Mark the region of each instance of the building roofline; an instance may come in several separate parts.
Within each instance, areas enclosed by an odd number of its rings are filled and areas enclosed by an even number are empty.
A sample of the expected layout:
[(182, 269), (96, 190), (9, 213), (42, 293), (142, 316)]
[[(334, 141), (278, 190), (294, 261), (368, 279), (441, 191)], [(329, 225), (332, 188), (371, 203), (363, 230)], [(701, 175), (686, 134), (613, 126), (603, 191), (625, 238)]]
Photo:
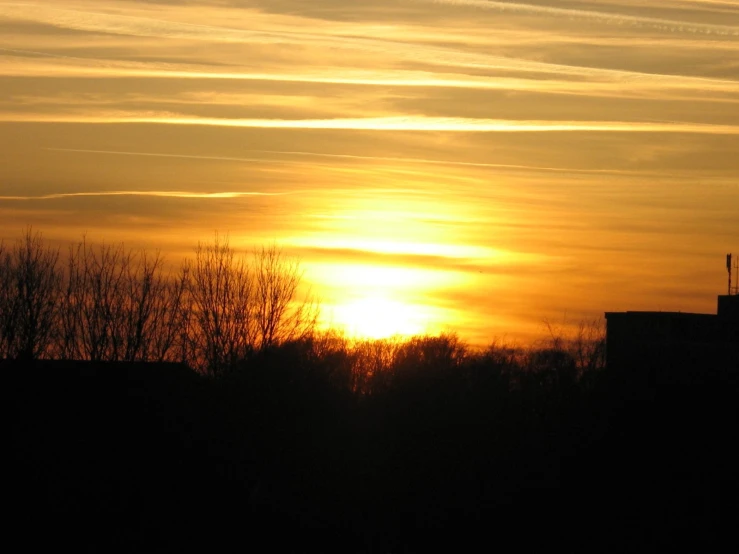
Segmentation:
[(686, 312), (658, 311), (626, 311), (624, 312), (605, 312), (605, 316), (607, 317), (611, 315), (640, 315), (663, 316), (692, 317), (717, 317), (717, 314), (698, 313)]

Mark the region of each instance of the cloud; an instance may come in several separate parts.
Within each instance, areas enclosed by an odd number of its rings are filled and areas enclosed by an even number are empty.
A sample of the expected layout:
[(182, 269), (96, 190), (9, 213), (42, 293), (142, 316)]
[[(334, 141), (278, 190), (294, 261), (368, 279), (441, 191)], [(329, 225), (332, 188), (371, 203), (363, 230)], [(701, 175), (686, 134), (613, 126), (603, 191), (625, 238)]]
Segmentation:
[[(683, 77), (600, 67), (582, 66), (545, 62), (521, 57), (497, 55), (463, 48), (442, 47), (427, 39), (410, 40), (401, 33), (393, 40), (371, 35), (364, 36), (361, 26), (352, 27), (350, 37), (344, 28), (343, 34), (326, 31), (314, 32), (276, 30), (270, 32), (198, 25), (152, 18), (60, 9), (33, 4), (33, 9), (18, 11), (20, 4), (6, 9), (0, 3), (0, 17), (21, 17), (47, 24), (107, 33), (126, 33), (137, 36), (216, 42), (234, 42), (245, 45), (278, 44), (319, 49), (312, 53), (317, 58), (337, 49), (375, 55), (375, 63), (401, 60), (406, 63), (474, 70), (523, 72), (532, 76), (536, 74), (549, 79), (561, 80), (563, 76), (611, 80), (636, 79), (648, 77), (677, 84)], [(337, 76), (334, 69), (302, 75), (284, 67), (275, 67), (273, 71), (256, 72), (199, 71), (192, 68), (178, 68), (176, 64), (161, 64), (157, 70), (161, 73), (167, 72), (173, 77), (267, 80), (267, 79), (385, 85), (394, 84), (402, 86), (429, 86), (434, 77), (422, 72), (409, 72), (405, 76), (385, 70), (357, 71), (345, 66), (342, 76)], [(548, 11), (572, 13), (595, 14), (599, 12), (571, 10), (505, 2), (484, 2), (480, 0), (459, 0), (459, 2), (476, 2), (499, 9)], [(461, 78), (442, 78), (448, 83), (443, 86), (484, 86), (485, 79), (469, 76)], [(139, 76), (147, 76), (145, 67), (133, 67), (129, 61), (127, 67), (120, 67), (131, 72), (140, 71)], [(94, 64), (103, 62), (89, 59), (84, 62)], [(310, 28), (311, 20), (305, 20), (305, 28)], [(710, 85), (710, 79), (703, 79), (704, 85)], [(719, 31), (722, 26), (709, 26)], [(534, 36), (527, 36), (527, 40), (534, 40)], [(58, 56), (71, 60), (71, 56)], [(732, 28), (738, 35), (739, 28)], [(36, 55), (48, 55), (37, 51)], [(694, 86), (701, 81), (692, 81)]]
[(116, 34), (136, 36), (229, 42), (253, 42), (272, 43), (280, 41), (281, 34), (268, 32), (233, 29), (217, 26), (170, 21), (153, 18), (119, 14), (112, 14), (89, 10), (66, 9), (33, 3), (16, 3), (2, 2), (0, 6), (0, 17), (25, 21), (31, 21), (62, 28), (99, 33)]
[[(736, 102), (736, 96), (739, 92), (739, 82), (726, 79), (641, 73), (633, 71), (614, 70), (545, 64), (538, 64), (536, 68), (528, 67), (528, 61), (520, 70), (532, 73), (526, 77), (514, 77), (502, 75), (481, 76), (452, 73), (409, 70), (370, 70), (337, 68), (329, 70), (280, 70), (258, 73), (236, 70), (226, 72), (211, 69), (163, 67), (159, 64), (149, 64), (121, 62), (99, 62), (84, 59), (79, 65), (60, 65), (27, 60), (20, 63), (9, 62), (0, 66), (0, 75), (19, 77), (69, 78), (162, 79), (202, 81), (260, 81), (278, 83), (293, 83), (358, 86), (380, 88), (393, 87), (427, 89), (439, 88), (502, 91), (527, 91), (548, 94), (566, 94), (580, 96), (604, 96), (628, 98), (651, 98), (655, 99), (689, 97), (700, 99), (709, 94), (725, 94), (727, 101)], [(512, 70), (518, 67), (514, 59), (506, 61)], [(586, 78), (586, 82), (563, 78), (567, 76)]]
[(242, 119), (193, 117), (172, 113), (135, 113), (129, 112), (97, 113), (93, 115), (13, 113), (0, 113), (0, 121), (9, 122), (77, 123), (96, 124), (148, 124), (242, 128), (275, 129), (389, 131), (468, 133), (524, 133), (581, 132), (646, 133), (706, 134), (717, 135), (739, 135), (739, 125), (727, 125), (674, 122), (578, 121), (537, 121), (447, 117), (405, 116), (369, 118), (303, 119), (286, 120), (282, 119)]

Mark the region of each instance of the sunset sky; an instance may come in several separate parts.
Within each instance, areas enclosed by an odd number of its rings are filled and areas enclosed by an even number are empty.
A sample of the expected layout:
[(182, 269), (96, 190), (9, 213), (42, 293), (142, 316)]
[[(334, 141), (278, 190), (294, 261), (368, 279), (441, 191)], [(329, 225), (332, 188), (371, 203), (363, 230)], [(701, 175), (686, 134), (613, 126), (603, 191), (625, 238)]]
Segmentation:
[(0, 238), (13, 241), (29, 224), (60, 245), (80, 238), (160, 249), (174, 264), (217, 231), (230, 234), (231, 245), (245, 249), (275, 241), (302, 259), (306, 281), (324, 303), (324, 321), (367, 335), (454, 330), (471, 342), (484, 343), (496, 337), (525, 342), (545, 334), (544, 320), (563, 326), (602, 316), (604, 311), (645, 310), (715, 312), (716, 295), (726, 292), (725, 253), (739, 253), (739, 0), (488, 1), (484, 0), (128, 0), (57, 0), (0, 2)]

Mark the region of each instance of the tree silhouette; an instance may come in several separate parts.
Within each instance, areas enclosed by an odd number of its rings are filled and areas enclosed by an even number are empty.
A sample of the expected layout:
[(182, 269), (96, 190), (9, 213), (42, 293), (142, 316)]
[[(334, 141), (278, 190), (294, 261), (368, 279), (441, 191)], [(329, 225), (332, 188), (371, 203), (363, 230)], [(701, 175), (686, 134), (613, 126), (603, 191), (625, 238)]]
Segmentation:
[(297, 301), (296, 297), (304, 274), (297, 259), (286, 257), (281, 249), (274, 244), (254, 251), (252, 267), (254, 282), (254, 322), (256, 327), (255, 346), (259, 349), (264, 349), (286, 341), (299, 340), (306, 337), (315, 327), (318, 317), (317, 305), (307, 296), (301, 301)]
[(254, 343), (254, 327), (252, 320), (251, 300), (253, 292), (253, 284), (247, 263), (243, 256), (237, 257), (229, 244), (228, 237), (222, 238), (216, 233), (213, 244), (198, 243), (194, 261), (182, 269), (189, 274), (188, 289), (192, 303), (194, 362), (197, 367), (214, 376), (220, 375), (250, 352)]
[(69, 250), (67, 273), (59, 317), (61, 336), (59, 343), (60, 354), (62, 358), (98, 361), (159, 361), (184, 359), (183, 349), (180, 343), (187, 317), (187, 310), (184, 298), (184, 283), (181, 276), (173, 277), (163, 272), (164, 259), (158, 254), (150, 255), (145, 251), (134, 252), (126, 249), (124, 245), (91, 245), (84, 239)]
[(34, 359), (46, 356), (55, 339), (56, 321), (62, 275), (58, 267), (59, 251), (46, 246), (42, 234), (34, 231), (29, 227), (22, 238), (16, 241), (15, 245), (8, 249), (0, 244), (0, 356), (13, 359)]
[(183, 269), (192, 307), (192, 332), (194, 364), (211, 375), (219, 375), (252, 353), (268, 349), (288, 341), (302, 340), (314, 330), (318, 316), (317, 306), (306, 296), (302, 301), (296, 298), (301, 284), (303, 273), (297, 260), (288, 258), (276, 245), (254, 250), (251, 261), (244, 255), (239, 255), (230, 247), (228, 237), (223, 238), (216, 234), (212, 244), (199, 243), (195, 253), (195, 259)]

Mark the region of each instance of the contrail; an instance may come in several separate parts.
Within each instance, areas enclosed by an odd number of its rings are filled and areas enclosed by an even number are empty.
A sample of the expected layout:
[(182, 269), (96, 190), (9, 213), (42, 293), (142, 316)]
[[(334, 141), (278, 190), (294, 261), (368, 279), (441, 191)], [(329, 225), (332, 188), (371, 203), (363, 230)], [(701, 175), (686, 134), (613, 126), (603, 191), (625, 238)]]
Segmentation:
[(63, 199), (81, 197), (137, 196), (168, 198), (197, 199), (232, 199), (248, 197), (269, 196), (279, 196), (291, 193), (245, 192), (215, 192), (211, 193), (203, 192), (171, 191), (103, 191), (101, 192), (86, 192), (62, 193), (34, 196), (0, 196), (0, 201), (30, 201)]
[[(221, 156), (213, 156), (148, 152), (126, 151), (97, 150), (91, 149), (81, 149), (59, 148), (50, 147), (43, 149), (49, 151), (79, 153), (104, 154), (113, 155), (155, 157), (203, 160), (260, 163), (297, 164), (301, 164), (301, 162), (290, 160), (279, 160), (264, 158), (252, 158)], [(277, 193), (253, 193), (256, 194), (279, 194)]]
[[(263, 150), (251, 150), (251, 152), (276, 155), (352, 160), (381, 161), (412, 164), (454, 166), (553, 172), (568, 173), (597, 174), (615, 174), (622, 175), (627, 174), (644, 175), (646, 172), (630, 172), (615, 170), (564, 168), (478, 162), (468, 162), (448, 160), (438, 160), (419, 158), (356, 155), (297, 151)], [(305, 164), (306, 162), (291, 160), (279, 160), (268, 158), (252, 158), (177, 154), (142, 152), (59, 148), (43, 148), (48, 151), (118, 155), (192, 159), (201, 160), (259, 162), (264, 162), (290, 164)], [(265, 194), (289, 194), (287, 193), (261, 193)]]
[(504, 164), (477, 162), (468, 162), (445, 160), (436, 160), (420, 158), (414, 158), (341, 154), (293, 151), (255, 150), (253, 152), (282, 155), (289, 155), (311, 157), (322, 157), (340, 159), (350, 159), (374, 161), (383, 161), (414, 164), (455, 166), (504, 169), (556, 172), (567, 173), (598, 174), (615, 174), (622, 175), (627, 174), (642, 175), (646, 172), (631, 172), (615, 170), (564, 168), (510, 164)]
[(428, 2), (458, 6), (467, 6), (479, 8), (539, 15), (546, 15), (589, 20), (607, 24), (627, 24), (676, 32), (729, 36), (739, 36), (739, 28), (731, 26), (690, 22), (642, 16), (636, 16), (605, 12), (545, 6), (514, 2), (505, 2), (490, 0), (424, 0)]

